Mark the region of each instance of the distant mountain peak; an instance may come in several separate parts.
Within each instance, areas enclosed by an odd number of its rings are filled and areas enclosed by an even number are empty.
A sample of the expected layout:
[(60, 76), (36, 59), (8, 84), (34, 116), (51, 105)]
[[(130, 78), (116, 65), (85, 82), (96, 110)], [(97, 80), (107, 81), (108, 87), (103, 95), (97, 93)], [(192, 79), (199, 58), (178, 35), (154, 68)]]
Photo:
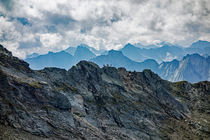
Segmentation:
[(153, 59), (147, 59), (143, 62), (147, 62), (159, 64)]
[(87, 53), (93, 56), (95, 56), (95, 54), (90, 50), (86, 47), (82, 45), (79, 45), (76, 50), (74, 55), (79, 55)]
[(77, 48), (75, 47), (68, 47), (68, 48), (64, 50), (66, 52), (72, 55), (74, 55), (75, 52)]
[(88, 48), (82, 45), (81, 45), (79, 46), (78, 46), (74, 54), (74, 64), (75, 64), (82, 60), (89, 60), (97, 56)]
[(26, 58), (33, 58), (39, 56), (39, 54), (37, 53), (33, 53), (28, 55), (27, 54)]
[(202, 43), (200, 42), (204, 43), (202, 42), (207, 42), (209, 41), (200, 40), (196, 41)]
[(49, 51), (48, 53), (49, 55), (60, 54), (65, 54), (72, 55), (68, 53), (67, 52), (62, 50), (63, 51), (55, 52)]
[(128, 43), (123, 47), (136, 47), (130, 43)]
[(127, 44), (121, 49), (119, 50), (125, 51), (130, 50), (139, 49), (141, 48), (138, 48), (135, 46), (129, 43)]
[(109, 55), (122, 55), (124, 54), (120, 51), (114, 50), (113, 49), (109, 51), (108, 54)]
[(178, 63), (180, 62), (176, 59), (174, 59), (170, 62), (174, 63)]
[(165, 41), (161, 41), (163, 42), (157, 43), (157, 45), (162, 46), (172, 46), (174, 45), (170, 43)]
[(197, 40), (199, 41), (193, 43), (190, 47), (195, 47), (193, 48), (198, 47), (210, 47), (210, 42), (201, 40)]
[(76, 50), (81, 49), (90, 50), (84, 46), (80, 45), (76, 48), (78, 49)]
[(84, 47), (88, 48), (91, 47), (86, 44), (83, 43), (78, 46), (79, 47)]
[(48, 54), (54, 54), (54, 52), (50, 51), (49, 50)]
[(191, 58), (202, 58), (202, 56), (201, 56), (197, 53), (193, 53), (195, 54), (187, 54), (187, 55), (183, 57), (183, 60)]

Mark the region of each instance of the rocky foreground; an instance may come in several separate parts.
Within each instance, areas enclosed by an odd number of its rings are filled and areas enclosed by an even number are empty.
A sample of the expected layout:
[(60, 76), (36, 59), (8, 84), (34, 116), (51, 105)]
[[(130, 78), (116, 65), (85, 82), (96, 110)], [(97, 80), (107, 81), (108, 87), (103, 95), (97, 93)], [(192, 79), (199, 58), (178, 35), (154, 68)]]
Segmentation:
[(87, 61), (82, 61), (67, 71), (63, 69), (53, 68), (46, 68), (42, 70), (36, 71), (30, 69), (28, 63), (12, 56), (11, 52), (7, 51), (4, 47), (0, 45), (0, 139), (31, 139), (35, 140), (46, 139), (105, 139), (127, 140), (144, 139), (175, 139), (187, 139), (204, 140), (210, 138), (210, 82), (206, 81), (193, 84), (184, 81), (173, 83), (163, 80), (157, 75), (148, 69), (141, 72), (130, 72), (123, 68), (105, 67), (101, 68), (95, 64)]

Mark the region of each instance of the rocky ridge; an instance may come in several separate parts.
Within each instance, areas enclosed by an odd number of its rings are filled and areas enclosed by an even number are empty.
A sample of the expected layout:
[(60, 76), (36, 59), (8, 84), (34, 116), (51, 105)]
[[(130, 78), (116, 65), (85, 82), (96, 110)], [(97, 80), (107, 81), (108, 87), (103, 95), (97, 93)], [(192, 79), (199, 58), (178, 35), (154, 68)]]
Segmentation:
[(210, 82), (205, 81), (193, 84), (184, 81), (174, 83), (163, 80), (157, 75), (148, 69), (141, 72), (135, 72), (128, 71), (124, 68), (105, 67), (101, 68), (97, 65), (91, 62), (85, 61), (81, 61), (75, 66), (68, 70), (55, 68), (46, 68), (42, 70), (36, 71), (30, 69), (27, 63), (15, 57), (1, 45), (0, 48), (0, 138), (3, 139), (96, 139), (177, 139), (208, 139), (210, 136)]

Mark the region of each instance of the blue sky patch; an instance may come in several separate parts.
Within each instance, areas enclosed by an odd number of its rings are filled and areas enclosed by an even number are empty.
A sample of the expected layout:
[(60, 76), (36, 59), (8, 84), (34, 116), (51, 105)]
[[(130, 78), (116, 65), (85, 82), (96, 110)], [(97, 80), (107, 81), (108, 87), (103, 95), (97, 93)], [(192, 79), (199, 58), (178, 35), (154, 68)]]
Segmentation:
[(24, 25), (28, 25), (31, 26), (32, 25), (28, 20), (27, 18), (22, 17), (18, 17), (17, 20), (18, 21), (22, 24)]

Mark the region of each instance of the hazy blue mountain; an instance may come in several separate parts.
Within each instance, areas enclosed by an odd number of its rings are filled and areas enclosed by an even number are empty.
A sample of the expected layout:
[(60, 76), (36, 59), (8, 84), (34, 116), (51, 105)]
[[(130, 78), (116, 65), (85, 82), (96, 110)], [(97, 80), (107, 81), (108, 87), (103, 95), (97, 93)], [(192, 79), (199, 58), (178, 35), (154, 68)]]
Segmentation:
[(39, 56), (39, 54), (37, 53), (33, 53), (31, 54), (26, 56), (26, 58), (33, 58)]
[(100, 55), (107, 55), (109, 51), (107, 50), (106, 50)]
[(127, 57), (123, 55), (121, 51), (111, 50), (110, 50), (107, 55), (104, 55), (98, 56), (95, 58), (90, 61), (92, 61), (96, 63), (97, 64), (102, 67), (104, 65), (109, 65), (115, 67), (124, 67), (130, 70), (134, 70), (138, 69), (139, 66), (140, 68), (140, 64), (134, 61), (133, 61)]
[(173, 46), (179, 46), (165, 41), (163, 41), (158, 43), (155, 45), (160, 46), (166, 46), (164, 45)]
[(158, 63), (154, 60), (150, 59), (146, 60), (145, 61), (140, 63), (141, 62), (136, 62), (130, 59), (124, 55), (123, 54), (121, 51), (120, 51), (113, 50), (109, 51), (107, 55), (96, 56), (98, 57), (95, 58), (90, 60), (92, 61), (100, 66), (106, 65), (110, 65), (114, 67), (125, 67), (126, 69), (131, 70), (142, 71), (144, 69), (150, 69), (154, 71), (157, 71), (158, 69)]
[[(45, 67), (55, 67), (69, 69), (73, 65), (77, 63), (82, 60), (90, 60), (96, 63), (100, 66), (107, 65), (107, 64), (116, 67), (124, 67), (130, 70), (142, 71), (144, 69), (150, 69), (161, 76), (162, 78), (167, 80), (174, 81), (186, 80), (192, 82), (197, 82), (203, 80), (210, 80), (210, 72), (209, 67), (210, 59), (208, 51), (209, 45), (210, 43), (206, 41), (199, 41), (194, 43), (188, 48), (182, 48), (178, 46), (174, 46), (170, 44), (164, 44), (164, 42), (162, 47), (146, 49), (147, 48), (139, 48), (129, 43), (124, 46), (120, 51), (112, 50), (108, 51), (104, 51), (101, 55), (98, 56), (91, 51), (92, 49), (94, 52), (94, 49), (84, 44), (82, 44), (75, 48), (71, 47), (63, 51), (56, 53), (49, 52), (48, 54), (44, 55), (36, 56), (36, 55), (26, 59), (32, 69), (41, 69)], [(194, 52), (198, 52), (202, 55), (197, 54), (187, 55), (183, 58), (184, 54), (188, 52), (190, 54)], [(157, 61), (161, 63), (159, 65)]]
[(135, 43), (134, 46), (140, 48), (150, 49), (153, 48), (157, 48), (159, 46), (155, 45), (151, 44), (152, 45), (144, 45), (140, 43)]
[(180, 46), (175, 46), (166, 44), (161, 47), (147, 49), (145, 48), (140, 48), (136, 47), (133, 45), (129, 43), (130, 44), (126, 44), (122, 49), (120, 49), (123, 53), (126, 56), (135, 61), (140, 62), (144, 61), (146, 59), (153, 59), (160, 63), (164, 61), (170, 61), (174, 59), (181, 59), (184, 55), (183, 48), (179, 47)]
[[(131, 59), (135, 61), (140, 62), (144, 61), (146, 59), (153, 59), (160, 63), (164, 61), (170, 61), (174, 59), (176, 59), (181, 60), (184, 56), (188, 54), (192, 54), (197, 53), (203, 56), (208, 56), (210, 53), (210, 42), (206, 41), (202, 41), (200, 40), (198, 41), (193, 43), (190, 47), (186, 48), (168, 43), (164, 42), (159, 43), (158, 46), (154, 45), (151, 45), (145, 46), (140, 43), (135, 44), (133, 45), (129, 43), (124, 46), (120, 51), (122, 51), (124, 55)], [(162, 47), (157, 47), (160, 46)]]
[(174, 60), (170, 62), (164, 62), (160, 64), (158, 74), (164, 79), (166, 79), (172, 81), (180, 81), (184, 80), (187, 81), (192, 82), (192, 83), (201, 81), (210, 80), (210, 57), (205, 57), (201, 56), (198, 54), (192, 54), (190, 55), (188, 54), (181, 60), (180, 61), (176, 60)]
[(197, 40), (199, 41), (193, 43), (190, 47), (191, 48), (195, 48), (206, 47), (210, 47), (210, 42), (201, 40)]
[(210, 42), (206, 41), (198, 40), (200, 41), (195, 42), (189, 47), (185, 49), (185, 54), (190, 54), (197, 53), (201, 55), (205, 56), (210, 54)]
[(28, 59), (24, 60), (30, 64), (30, 68), (37, 70), (38, 69), (43, 69), (45, 67), (55, 67), (69, 69), (72, 65), (73, 60), (73, 56), (70, 54), (64, 51), (60, 51), (62, 52), (52, 53), (54, 52), (49, 52), (49, 53), (44, 55), (40, 55), (36, 57), (30, 58), (26, 58)]
[(79, 45), (81, 46), (78, 46), (74, 54), (74, 59), (73, 63), (75, 64), (82, 60), (89, 60), (95, 57), (96, 57), (96, 55), (86, 47), (83, 46), (83, 45)]
[(179, 66), (176, 70), (173, 77), (172, 81), (176, 81), (185, 80), (191, 82), (196, 82), (201, 81), (210, 80), (210, 57), (204, 58), (206, 57), (201, 56), (198, 54), (191, 54), (193, 55), (188, 55), (183, 58), (184, 59), (180, 61)]
[(181, 59), (183, 56), (184, 55), (183, 48), (178, 46), (170, 45), (164, 45), (161, 47), (157, 48), (153, 48), (149, 50), (145, 50), (145, 48), (143, 52), (147, 55), (153, 59), (154, 59), (159, 62), (168, 61), (170, 61), (174, 59)]
[(159, 71), (159, 67), (158, 69), (159, 65), (154, 59), (147, 59), (139, 64), (141, 64), (141, 70), (147, 69), (151, 69), (153, 72), (158, 73)]
[(84, 47), (88, 49), (93, 53), (96, 55), (100, 55), (104, 53), (106, 50), (102, 49), (100, 49), (98, 50), (85, 44), (80, 44), (79, 46), (75, 47), (70, 47), (65, 50), (63, 50), (71, 54), (72, 55), (74, 55), (75, 52), (78, 47)]
[(120, 51), (110, 50), (107, 55), (102, 55), (90, 60), (101, 66), (106, 65), (110, 65), (114, 67), (124, 67), (129, 70), (132, 70), (141, 71), (144, 69), (150, 69), (154, 72), (158, 74), (164, 79), (172, 81), (180, 81), (185, 80), (191, 82), (197, 82), (206, 80), (210, 80), (210, 57), (204, 58), (206, 57), (201, 56), (198, 54), (194, 54), (185, 56), (182, 60), (179, 61), (175, 59), (173, 61), (167, 62), (163, 62), (159, 65), (155, 60), (151, 59), (148, 59), (142, 62), (136, 62), (132, 60), (127, 57)]
[(63, 51), (70, 53), (68, 54), (74, 55), (75, 52), (77, 48), (75, 47), (70, 47), (65, 50)]
[(80, 46), (88, 48), (88, 49), (96, 55), (100, 55), (106, 51), (107, 50), (101, 49), (98, 50), (85, 44), (80, 44), (82, 45), (78, 45)]
[(146, 56), (145, 58), (142, 54), (142, 50), (141, 52), (142, 49), (134, 46), (135, 45), (133, 45), (129, 43), (127, 44), (121, 49), (119, 50), (123, 52), (123, 54), (129, 58), (134, 61), (141, 62), (145, 60), (146, 59), (148, 58)]
[(179, 61), (175, 59), (173, 61), (167, 62), (162, 62), (159, 66), (159, 73), (158, 71), (159, 76), (170, 81), (171, 81), (173, 80), (175, 71), (177, 70), (179, 66)]
[[(50, 53), (44, 55), (40, 55), (35, 57), (26, 58), (26, 62), (28, 62), (29, 63), (31, 68), (34, 69), (42, 69), (45, 67), (55, 67), (68, 69), (73, 65), (77, 63), (82, 60), (89, 60), (97, 56), (92, 52), (85, 46), (83, 45), (79, 45), (78, 47), (74, 48), (75, 47), (70, 47), (63, 51), (55, 53), (51, 52), (48, 52)], [(73, 54), (75, 55), (70, 55)]]
[[(181, 60), (184, 56), (188, 54), (192, 54), (197, 53), (203, 56), (208, 56), (210, 53), (210, 42), (206, 41), (198, 40), (200, 41), (195, 42), (190, 46), (187, 48), (182, 47), (177, 45), (174, 45), (170, 43), (164, 42), (159, 43), (158, 46), (156, 45), (151, 45), (145, 46), (140, 43), (134, 44), (135, 45), (128, 44), (124, 46), (125, 47), (121, 49), (124, 55), (125, 55), (131, 59), (138, 62), (142, 61), (146, 59), (154, 59), (160, 63), (164, 61), (170, 61), (174, 59), (176, 59)], [(159, 46), (161, 46), (162, 47), (157, 47)]]

